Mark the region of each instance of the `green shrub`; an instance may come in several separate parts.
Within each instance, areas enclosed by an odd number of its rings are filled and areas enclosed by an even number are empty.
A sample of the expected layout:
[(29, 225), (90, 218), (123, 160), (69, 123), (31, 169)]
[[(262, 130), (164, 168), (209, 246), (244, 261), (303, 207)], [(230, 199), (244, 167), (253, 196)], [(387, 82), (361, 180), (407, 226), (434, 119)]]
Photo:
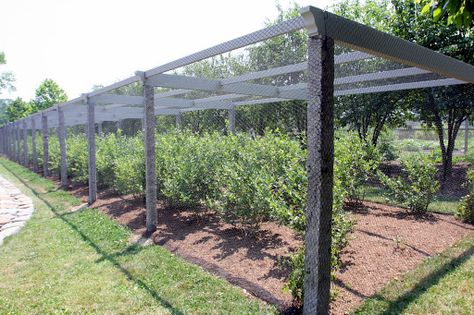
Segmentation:
[(397, 150), (394, 143), (395, 142), (394, 138), (393, 131), (389, 130), (384, 130), (386, 131), (382, 132), (379, 138), (378, 145), (378, 150), (380, 154), (381, 159), (384, 161), (391, 161), (395, 160), (399, 157), (398, 154)]
[(373, 146), (364, 142), (353, 132), (343, 134), (343, 133), (338, 134), (335, 143), (335, 165), (337, 165), (339, 169), (338, 176), (341, 180), (341, 184), (346, 191), (349, 199), (358, 202), (362, 201), (364, 198), (365, 189), (364, 188), (369, 178), (374, 174), (380, 163), (380, 158), (379, 154)]
[(467, 179), (466, 186), (469, 192), (466, 196), (462, 198), (457, 210), (456, 214), (456, 218), (466, 223), (474, 224), (474, 170), (469, 170), (467, 174)]
[(379, 178), (381, 182), (388, 190), (389, 198), (406, 206), (413, 212), (422, 213), (426, 212), (429, 204), (433, 201), (435, 195), (439, 188), (439, 184), (437, 180), (437, 170), (432, 156), (419, 154), (415, 155), (410, 155), (406, 156), (401, 159), (402, 175), (395, 178), (391, 178), (379, 171)]
[(132, 194), (136, 197), (144, 196), (145, 188), (145, 151), (143, 141), (143, 135), (132, 137), (118, 137), (112, 142), (107, 143), (111, 147), (106, 152), (113, 147), (115, 147), (116, 153), (110, 153), (114, 155), (113, 167), (111, 164), (113, 175), (112, 173), (108, 181), (103, 183), (108, 185), (121, 194)]
[(68, 175), (73, 178), (75, 182), (82, 183), (87, 183), (88, 179), (88, 151), (87, 138), (82, 133), (77, 135), (71, 135), (66, 139), (67, 151)]

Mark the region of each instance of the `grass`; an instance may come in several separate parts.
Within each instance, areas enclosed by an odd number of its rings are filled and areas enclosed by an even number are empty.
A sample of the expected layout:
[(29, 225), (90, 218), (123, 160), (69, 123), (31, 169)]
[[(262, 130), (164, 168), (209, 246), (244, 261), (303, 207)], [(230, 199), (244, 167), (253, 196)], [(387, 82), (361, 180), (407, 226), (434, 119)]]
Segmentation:
[[(435, 200), (428, 206), (428, 211), (432, 212), (448, 214), (455, 214), (458, 206), (460, 202), (459, 199), (440, 196), (437, 196)], [(369, 186), (365, 186), (365, 200), (388, 205), (396, 206), (400, 207), (400, 205), (387, 199), (387, 191), (383, 187)]]
[(242, 290), (173, 255), (159, 246), (128, 245), (131, 231), (113, 221), (97, 210), (89, 209), (74, 213), (68, 212), (71, 207), (80, 203), (78, 199), (55, 187), (51, 182), (8, 160), (0, 158), (0, 174), (33, 199), (36, 212), (19, 234), (6, 239), (4, 245), (0, 247), (0, 314), (52, 314), (61, 313), (162, 314), (275, 314), (277, 309), (260, 301), (246, 297)]
[(393, 280), (378, 293), (364, 302), (361, 307), (356, 310), (354, 314), (474, 314), (474, 232), (440, 254), (426, 260), (414, 270), (406, 274), (399, 280)]

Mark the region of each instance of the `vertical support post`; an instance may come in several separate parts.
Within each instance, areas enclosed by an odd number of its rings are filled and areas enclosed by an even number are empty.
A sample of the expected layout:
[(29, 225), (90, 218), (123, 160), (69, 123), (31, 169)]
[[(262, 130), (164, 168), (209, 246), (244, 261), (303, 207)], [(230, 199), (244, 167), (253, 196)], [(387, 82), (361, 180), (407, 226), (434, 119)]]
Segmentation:
[(68, 184), (67, 175), (67, 162), (66, 139), (66, 132), (64, 118), (64, 110), (59, 106), (57, 107), (58, 119), (58, 124), (57, 133), (59, 141), (61, 158), (60, 161), (60, 179), (62, 188), (67, 188)]
[(87, 137), (88, 137), (88, 158), (89, 192), (88, 201), (89, 205), (96, 201), (97, 197), (97, 186), (96, 153), (95, 128), (95, 104), (89, 100), (88, 96), (84, 94), (84, 102), (87, 106), (88, 110)]
[(20, 123), (18, 120), (16, 123), (16, 162), (20, 164), (21, 162), (21, 134)]
[(233, 107), (228, 110), (229, 124), (229, 131), (234, 134), (236, 133), (235, 115), (235, 107)]
[(102, 127), (102, 122), (98, 122), (97, 125), (97, 131), (99, 136), (102, 136), (102, 131), (103, 133), (102, 129), (103, 125)]
[(465, 122), (465, 126), (464, 143), (464, 154), (466, 155), (468, 151), (468, 147), (469, 133), (469, 118), (467, 118)]
[(38, 171), (38, 164), (36, 146), (36, 121), (35, 117), (31, 117), (31, 123), (32, 143), (32, 159), (33, 171), (36, 172)]
[(48, 153), (49, 148), (48, 125), (48, 121), (46, 113), (42, 113), (42, 125), (43, 145), (43, 174), (46, 178), (49, 174), (48, 166), (49, 162), (49, 151)]
[(182, 127), (182, 115), (180, 111), (175, 117), (176, 117), (176, 127), (177, 129), (181, 129)]
[(136, 72), (141, 78), (143, 84), (144, 106), (144, 123), (145, 151), (146, 181), (146, 218), (147, 234), (150, 235), (156, 230), (157, 222), (156, 196), (157, 192), (156, 181), (156, 162), (155, 139), (156, 122), (154, 106), (154, 87), (147, 84), (147, 81), (144, 72)]
[(23, 165), (26, 167), (27, 167), (29, 163), (28, 154), (28, 141), (27, 143), (28, 137), (28, 133), (27, 122), (25, 118), (23, 121), (23, 161)]
[(333, 95), (334, 89), (334, 40), (325, 36), (309, 36), (308, 45), (308, 74), (309, 78), (308, 89), (309, 98), (307, 111), (308, 175), (308, 188), (306, 218), (307, 224), (305, 238), (305, 245), (304, 314), (329, 314), (331, 271), (331, 231), (333, 188), (334, 136), (334, 99)]

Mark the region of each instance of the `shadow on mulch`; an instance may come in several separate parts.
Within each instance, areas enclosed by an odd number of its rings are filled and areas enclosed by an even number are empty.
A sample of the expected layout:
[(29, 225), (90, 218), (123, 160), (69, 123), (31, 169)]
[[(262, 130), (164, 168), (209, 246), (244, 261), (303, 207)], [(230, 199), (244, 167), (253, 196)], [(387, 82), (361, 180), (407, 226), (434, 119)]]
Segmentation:
[[(173, 253), (240, 287), (250, 296), (255, 296), (277, 306), (283, 314), (300, 314), (300, 309), (293, 303), (290, 293), (282, 291), (289, 272), (284, 262), (302, 245), (302, 240), (289, 229), (270, 222), (263, 223), (259, 229), (246, 234), (243, 230), (222, 222), (211, 212), (201, 208), (198, 215), (187, 207), (171, 207), (162, 202), (157, 202), (159, 217), (157, 230), (152, 236), (154, 243), (164, 247)], [(346, 203), (346, 210), (353, 214), (356, 224), (350, 236), (349, 243), (341, 255), (341, 267), (336, 274), (333, 286), (337, 292), (337, 297), (331, 304), (331, 314), (345, 314), (381, 289), (387, 282), (412, 269), (424, 259), (440, 252), (474, 230), (474, 227), (457, 222), (452, 216), (439, 214), (415, 215), (408, 212), (404, 209), (370, 202), (359, 204)], [(100, 191), (98, 201), (92, 205), (99, 208), (117, 221), (133, 230), (138, 239), (145, 231), (145, 208), (143, 199), (135, 199), (131, 196), (120, 196), (110, 191)], [(87, 195), (87, 187), (74, 185), (69, 191), (83, 198)]]

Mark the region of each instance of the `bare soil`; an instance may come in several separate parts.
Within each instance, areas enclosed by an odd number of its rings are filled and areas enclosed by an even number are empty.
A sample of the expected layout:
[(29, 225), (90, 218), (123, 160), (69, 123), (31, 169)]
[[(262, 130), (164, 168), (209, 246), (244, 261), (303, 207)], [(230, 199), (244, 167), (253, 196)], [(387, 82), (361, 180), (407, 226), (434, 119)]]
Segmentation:
[[(218, 220), (211, 212), (202, 209), (199, 214), (186, 208), (172, 207), (158, 201), (159, 223), (158, 229), (152, 236), (154, 243), (164, 247), (180, 257), (192, 262), (240, 287), (249, 295), (257, 297), (275, 305), (284, 313), (296, 313), (290, 293), (284, 291), (284, 284), (289, 272), (284, 261), (302, 245), (302, 239), (290, 229), (271, 222), (263, 224), (258, 230), (246, 234), (243, 230)], [(348, 245), (341, 256), (342, 266), (337, 273), (334, 285), (337, 295), (331, 306), (331, 314), (344, 314), (378, 291), (389, 281), (412, 269), (424, 259), (440, 252), (474, 230), (473, 226), (458, 222), (452, 216), (437, 214), (422, 216), (415, 216), (407, 213), (405, 209), (367, 202), (362, 205), (348, 205), (348, 211), (352, 212), (356, 224)], [(119, 196), (109, 191), (101, 191), (98, 195), (98, 200), (92, 205), (133, 230), (137, 240), (145, 231), (145, 207), (142, 199), (135, 199), (131, 196)], [(69, 191), (86, 201), (87, 188), (82, 186), (73, 186)]]

